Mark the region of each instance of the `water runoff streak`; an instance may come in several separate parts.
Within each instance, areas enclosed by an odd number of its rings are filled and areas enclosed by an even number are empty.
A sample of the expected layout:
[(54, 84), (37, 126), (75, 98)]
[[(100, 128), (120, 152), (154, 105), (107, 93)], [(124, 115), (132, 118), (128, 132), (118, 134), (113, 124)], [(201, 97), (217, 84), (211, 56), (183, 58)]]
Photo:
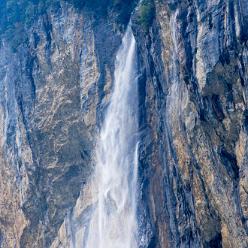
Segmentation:
[(123, 38), (121, 46), (117, 54), (115, 68), (113, 93), (108, 107), (103, 125), (101, 130), (96, 152), (97, 156), (96, 171), (95, 170), (96, 181), (98, 185), (98, 200), (95, 212), (92, 217), (89, 229), (86, 248), (133, 248), (137, 247), (136, 239), (137, 235), (136, 210), (136, 190), (138, 157), (138, 142), (137, 138), (138, 126), (137, 114), (138, 110), (137, 75), (136, 41), (129, 25)]

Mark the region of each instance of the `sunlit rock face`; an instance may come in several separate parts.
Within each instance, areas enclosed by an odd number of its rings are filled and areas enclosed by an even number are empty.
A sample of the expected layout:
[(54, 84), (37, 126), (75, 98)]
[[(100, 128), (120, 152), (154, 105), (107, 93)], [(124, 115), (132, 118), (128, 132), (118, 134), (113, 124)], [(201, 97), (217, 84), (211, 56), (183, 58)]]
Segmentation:
[[(247, 134), (247, 25), (247, 1), (155, 1), (155, 18), (147, 33), (142, 32), (138, 24), (134, 27), (140, 50), (140, 59), (142, 78), (140, 98), (141, 98), (141, 125), (146, 131), (142, 141), (143, 147), (140, 157), (141, 161), (140, 167), (143, 193), (140, 202), (140, 214), (146, 221), (146, 228), (142, 235), (150, 234), (150, 247), (247, 247), (247, 164), (246, 160)], [(134, 18), (134, 23), (138, 21), (138, 17)]]
[(114, 54), (120, 43), (120, 35), (113, 33), (113, 24), (107, 22), (104, 16), (96, 21), (91, 13), (83, 14), (71, 5), (61, 1), (60, 6), (50, 6), (45, 13), (36, 17), (35, 21), (29, 26), (25, 27), (28, 34), (28, 40), (13, 49), (13, 42), (8, 40), (3, 34), (1, 41), (1, 85), (1, 119), (1, 190), (0, 204), (1, 212), (1, 247), (49, 247), (56, 236), (59, 228), (70, 210), (76, 203), (82, 189), (92, 171), (91, 153), (94, 142), (99, 102), (106, 101), (111, 88), (114, 58)]
[[(0, 18), (0, 210), (0, 247), (6, 248), (19, 247), (32, 247), (73, 248), (84, 247), (84, 238), (87, 232), (93, 211), (98, 201), (98, 189), (93, 177), (96, 165), (96, 145), (113, 91), (114, 76), (116, 55), (131, 15), (131, 26), (135, 37), (137, 49), (137, 74), (139, 113), (139, 136), (137, 188), (136, 196), (138, 237), (136, 247), (209, 247), (242, 248), (248, 247), (248, 209), (247, 108), (248, 52), (247, 48), (248, 28), (248, 4), (246, 0), (233, 1), (215, 0), (157, 0), (129, 1), (125, 4), (121, 1), (93, 1), (78, 5), (78, 1), (67, 1), (57, 0), (47, 4), (43, 11), (39, 1), (33, 1), (24, 21), (21, 14), (11, 25), (13, 11), (5, 11)], [(5, 0), (0, 3), (1, 11), (13, 4), (11, 0)], [(22, 13), (27, 0), (18, 0), (19, 8), (18, 13)], [(38, 7), (36, 12), (31, 12), (32, 6)]]

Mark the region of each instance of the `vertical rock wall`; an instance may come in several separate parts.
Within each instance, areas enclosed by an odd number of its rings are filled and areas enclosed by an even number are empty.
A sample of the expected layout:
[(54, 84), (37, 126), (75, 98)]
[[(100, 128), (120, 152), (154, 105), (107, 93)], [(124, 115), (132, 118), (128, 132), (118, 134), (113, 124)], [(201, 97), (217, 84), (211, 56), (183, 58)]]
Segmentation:
[[(138, 204), (140, 247), (238, 247), (247, 247), (248, 216), (247, 121), (248, 116), (247, 107), (248, 53), (247, 49), (248, 27), (248, 5), (246, 0), (153, 0), (144, 0), (134, 12), (132, 19), (132, 25), (138, 47), (140, 124), (139, 179), (140, 190)], [(90, 178), (94, 163), (94, 146), (96, 135), (111, 93), (115, 55), (135, 1), (129, 1), (123, 8), (123, 3), (115, 1), (115, 9), (104, 9), (99, 4), (96, 10), (87, 8), (80, 9), (70, 3), (57, 0), (43, 12), (33, 17), (31, 24), (23, 26), (23, 40), (17, 38), (17, 46), (13, 49), (11, 38), (1, 34), (0, 61), (0, 247), (72, 247), (74, 241), (83, 240), (90, 214), (95, 202), (95, 187)], [(7, 17), (7, 11), (0, 20)]]
[(247, 113), (247, 16), (246, 12), (247, 6), (246, 1), (155, 1), (155, 16), (151, 26), (146, 33), (139, 26), (139, 12), (134, 19), (134, 28), (140, 49), (140, 66), (142, 75), (140, 84), (141, 118), (141, 126), (144, 130), (142, 138), (140, 175), (141, 179), (140, 211), (141, 221), (141, 233), (146, 237), (150, 237), (142, 247), (147, 247), (148, 242), (151, 247), (247, 247), (247, 166), (246, 161)]
[(114, 54), (120, 43), (120, 32), (115, 31), (115, 23), (107, 20), (107, 16), (96, 16), (91, 12), (78, 9), (74, 6), (63, 1), (59, 1), (49, 6), (43, 14), (37, 15), (32, 23), (23, 27), (28, 39), (13, 49), (11, 41), (3, 35), (1, 40), (0, 77), (0, 117), (1, 123), (0, 144), (0, 186), (0, 247), (49, 247), (54, 239), (67, 214), (74, 206), (92, 170), (92, 154), (98, 122), (101, 118), (97, 113), (103, 114), (112, 83), (113, 63)]

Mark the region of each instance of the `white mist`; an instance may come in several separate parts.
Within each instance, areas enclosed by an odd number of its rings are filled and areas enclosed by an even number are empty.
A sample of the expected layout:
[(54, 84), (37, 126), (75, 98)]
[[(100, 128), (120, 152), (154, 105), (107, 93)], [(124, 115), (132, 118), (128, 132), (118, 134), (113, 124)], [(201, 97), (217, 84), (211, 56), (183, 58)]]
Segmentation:
[(86, 244), (86, 248), (133, 248), (137, 247), (136, 193), (138, 158), (138, 142), (137, 138), (138, 128), (138, 118), (137, 120), (138, 104), (137, 73), (136, 41), (129, 26), (123, 38), (122, 43), (116, 58), (114, 85), (113, 93), (108, 107), (103, 125), (101, 129), (96, 152), (97, 157), (96, 162), (95, 177), (98, 189), (98, 201), (91, 220)]

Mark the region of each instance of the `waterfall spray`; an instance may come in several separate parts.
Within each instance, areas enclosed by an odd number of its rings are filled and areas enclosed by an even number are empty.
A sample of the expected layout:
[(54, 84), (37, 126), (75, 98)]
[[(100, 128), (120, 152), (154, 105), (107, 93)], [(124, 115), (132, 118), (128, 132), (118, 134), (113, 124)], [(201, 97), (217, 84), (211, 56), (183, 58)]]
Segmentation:
[(138, 165), (138, 142), (137, 138), (138, 126), (138, 121), (137, 117), (138, 107), (137, 72), (136, 43), (130, 25), (129, 25), (122, 41), (122, 44), (117, 54), (115, 68), (113, 93), (108, 107), (103, 125), (100, 131), (96, 152), (97, 157), (95, 175), (98, 186), (98, 202), (90, 223), (86, 248), (134, 248), (138, 246), (136, 242), (137, 236), (136, 199), (137, 169)]

